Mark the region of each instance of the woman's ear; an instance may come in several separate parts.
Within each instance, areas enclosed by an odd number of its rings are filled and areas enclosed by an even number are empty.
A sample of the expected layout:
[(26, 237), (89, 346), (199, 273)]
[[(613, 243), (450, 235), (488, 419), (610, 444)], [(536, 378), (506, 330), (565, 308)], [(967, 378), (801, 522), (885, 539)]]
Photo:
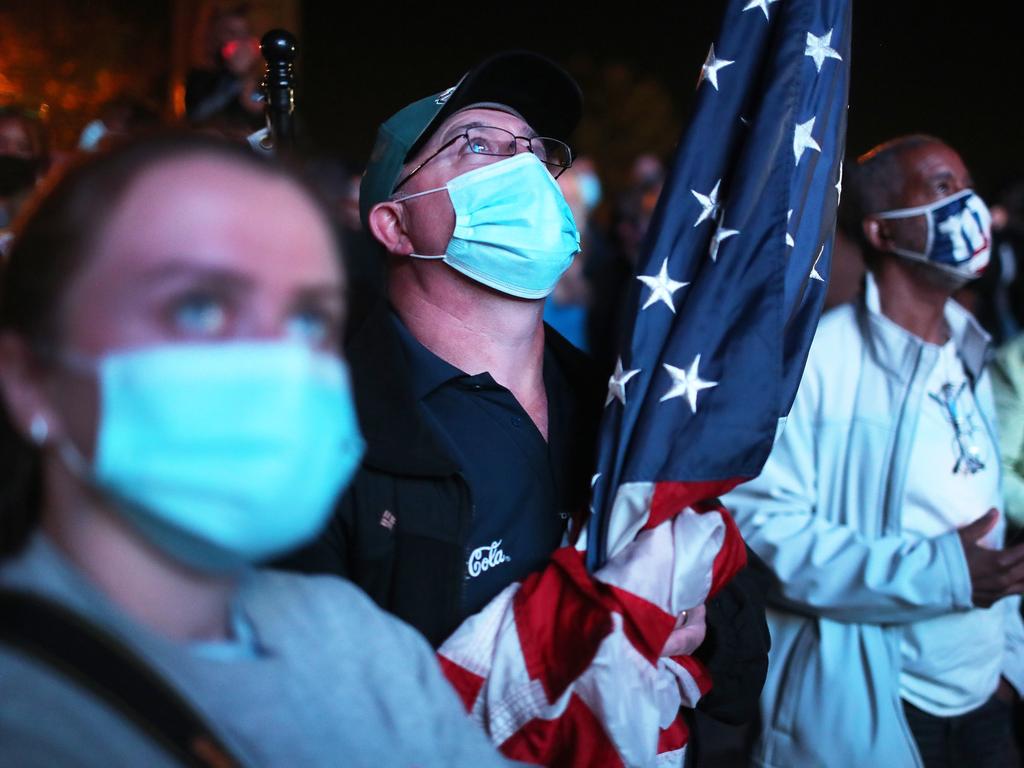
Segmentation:
[(368, 217), (368, 223), (371, 234), (391, 254), (402, 256), (409, 255), (414, 249), (406, 229), (406, 213), (403, 206), (400, 202), (384, 201), (371, 208)]
[(52, 408), (47, 397), (43, 370), (23, 339), (15, 334), (7, 332), (0, 335), (0, 393), (13, 426), (25, 439), (38, 444), (46, 443), (61, 427), (59, 418)]

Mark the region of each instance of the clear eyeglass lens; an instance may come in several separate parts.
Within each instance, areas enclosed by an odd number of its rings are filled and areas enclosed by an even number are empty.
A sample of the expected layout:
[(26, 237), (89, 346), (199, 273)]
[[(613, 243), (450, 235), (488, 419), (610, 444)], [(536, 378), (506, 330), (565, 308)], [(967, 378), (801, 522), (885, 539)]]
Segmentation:
[[(513, 133), (497, 127), (482, 126), (468, 129), (466, 133), (467, 142), (471, 153), (496, 156), (511, 156), (516, 154), (519, 141)], [(530, 150), (545, 164), (559, 168), (568, 167), (571, 163), (571, 152), (568, 146), (559, 140), (545, 137), (536, 137), (530, 140)]]
[(533, 139), (532, 143), (534, 147), (534, 151), (538, 158), (547, 163), (562, 168), (570, 167), (572, 160), (571, 152), (568, 146), (559, 140), (543, 137)]

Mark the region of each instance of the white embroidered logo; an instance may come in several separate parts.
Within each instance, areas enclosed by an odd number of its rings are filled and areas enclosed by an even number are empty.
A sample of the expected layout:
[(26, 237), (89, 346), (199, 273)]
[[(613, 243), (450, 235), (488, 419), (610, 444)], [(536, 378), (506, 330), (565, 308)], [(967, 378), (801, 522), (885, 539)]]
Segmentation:
[(964, 261), (988, 247), (988, 238), (980, 223), (988, 213), (984, 211), (979, 211), (980, 203), (975, 197), (969, 197), (966, 206), (959, 214), (955, 214), (938, 224), (938, 230), (951, 239), (953, 250), (953, 258), (958, 263)]
[(507, 557), (501, 548), (502, 540), (493, 541), (489, 546), (483, 546), (473, 550), (469, 558), (467, 566), (470, 577), (477, 577), (483, 572), (506, 562), (510, 562), (511, 558)]
[(439, 94), (435, 100), (435, 104), (442, 105), (446, 103), (450, 97), (454, 92), (458, 86), (452, 86), (444, 91), (443, 93)]

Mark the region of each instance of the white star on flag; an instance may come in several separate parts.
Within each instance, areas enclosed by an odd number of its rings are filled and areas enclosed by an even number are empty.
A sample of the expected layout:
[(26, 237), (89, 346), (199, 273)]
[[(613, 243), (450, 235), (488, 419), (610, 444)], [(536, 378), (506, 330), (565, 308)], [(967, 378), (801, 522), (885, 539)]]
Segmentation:
[(718, 194), (719, 187), (721, 180), (718, 180), (709, 194), (705, 195), (693, 190), (691, 192), (701, 205), (703, 209), (693, 226), (696, 227), (704, 221), (711, 218), (715, 217), (719, 209)]
[(811, 119), (803, 123), (797, 123), (795, 127), (793, 145), (796, 164), (798, 165), (804, 151), (808, 149), (820, 152), (821, 148), (813, 137), (812, 134), (816, 118), (812, 117)]
[(743, 12), (757, 8), (760, 8), (763, 12), (766, 20), (769, 19), (768, 5), (778, 2), (778, 0), (750, 0), (742, 10)]
[(795, 247), (795, 242), (792, 236), (788, 230), (788, 226), (793, 213), (793, 209), (789, 209), (787, 215), (787, 229), (785, 237), (785, 241), (787, 246), (791, 247)]
[(842, 189), (843, 167), (843, 162), (841, 161), (839, 169), (838, 179), (835, 188), (837, 191), (837, 206), (841, 199)]
[(807, 33), (805, 55), (811, 57), (815, 64), (816, 68), (819, 73), (826, 57), (842, 61), (842, 58), (838, 52), (830, 46), (833, 29), (829, 29), (824, 35), (817, 37), (809, 32)]
[(687, 371), (668, 364), (662, 364), (672, 379), (672, 386), (660, 400), (662, 402), (678, 397), (686, 396), (693, 413), (697, 411), (697, 395), (702, 390), (717, 386), (718, 382), (705, 381), (700, 378), (698, 372), (700, 360), (699, 353), (691, 363)]
[(658, 274), (654, 276), (640, 275), (636, 278), (650, 288), (651, 292), (645, 304), (641, 307), (641, 311), (645, 310), (661, 300), (675, 313), (673, 298), (674, 292), (688, 285), (688, 282), (679, 282), (670, 278), (667, 271), (668, 258), (666, 257)]
[(819, 262), (823, 254), (824, 246), (823, 244), (813, 265), (809, 278), (815, 280), (825, 283), (824, 278), (818, 273), (817, 268)]
[(723, 226), (724, 222), (724, 212), (718, 221), (718, 225), (712, 238), (709, 251), (712, 262), (716, 262), (720, 245), (722, 241), (738, 234), (740, 230), (728, 229)]
[(702, 67), (700, 76), (698, 86), (705, 80), (709, 81), (716, 91), (719, 90), (717, 75), (719, 70), (736, 63), (732, 60), (719, 59), (715, 57), (714, 44), (712, 44), (708, 55)]
[(601, 473), (595, 473), (592, 478), (591, 481), (590, 485), (592, 489), (596, 486), (597, 483), (601, 476)]
[[(617, 361), (615, 370), (609, 380), (607, 397), (605, 405), (609, 404), (614, 400), (619, 400), (624, 407), (626, 405), (625, 390), (625, 386), (628, 381), (636, 375), (641, 372), (640, 369), (630, 370), (624, 370), (621, 357)], [(600, 474), (594, 476), (591, 485), (592, 489)]]

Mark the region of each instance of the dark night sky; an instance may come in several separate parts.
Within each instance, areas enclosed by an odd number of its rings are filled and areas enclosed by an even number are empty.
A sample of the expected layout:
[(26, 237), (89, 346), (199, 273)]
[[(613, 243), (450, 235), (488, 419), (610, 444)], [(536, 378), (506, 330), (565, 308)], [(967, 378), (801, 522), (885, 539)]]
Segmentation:
[[(699, 68), (719, 23), (723, 2), (679, 0), (673, 4), (632, 2), (613, 4), (631, 11), (601, 12), (593, 4), (582, 9), (562, 4), (532, 4), (517, 2), (422, 4), (408, 8), (383, 3), (356, 16), (341, 4), (307, 1), (304, 12), (301, 95), (307, 117), (319, 142), (357, 159), (367, 156), (377, 124), (402, 105), (453, 84), (468, 67), (488, 53), (510, 47), (531, 48), (557, 59), (575, 72), (621, 62), (639, 75), (657, 80), (670, 95), (677, 120), (685, 120)], [(992, 0), (950, 3), (898, 0), (859, 0), (854, 6), (853, 62), (847, 152), (859, 153), (880, 141), (905, 132), (922, 131), (943, 137), (963, 154), (982, 191), (991, 194), (1007, 181), (1024, 175), (1024, 153), (1018, 105), (1024, 65), (1020, 50), (1024, 44), (1006, 16), (1011, 3)], [(603, 99), (584, 83), (586, 103), (599, 104)], [(600, 157), (601, 147), (581, 147)], [(667, 129), (678, 136), (678, 122)]]

